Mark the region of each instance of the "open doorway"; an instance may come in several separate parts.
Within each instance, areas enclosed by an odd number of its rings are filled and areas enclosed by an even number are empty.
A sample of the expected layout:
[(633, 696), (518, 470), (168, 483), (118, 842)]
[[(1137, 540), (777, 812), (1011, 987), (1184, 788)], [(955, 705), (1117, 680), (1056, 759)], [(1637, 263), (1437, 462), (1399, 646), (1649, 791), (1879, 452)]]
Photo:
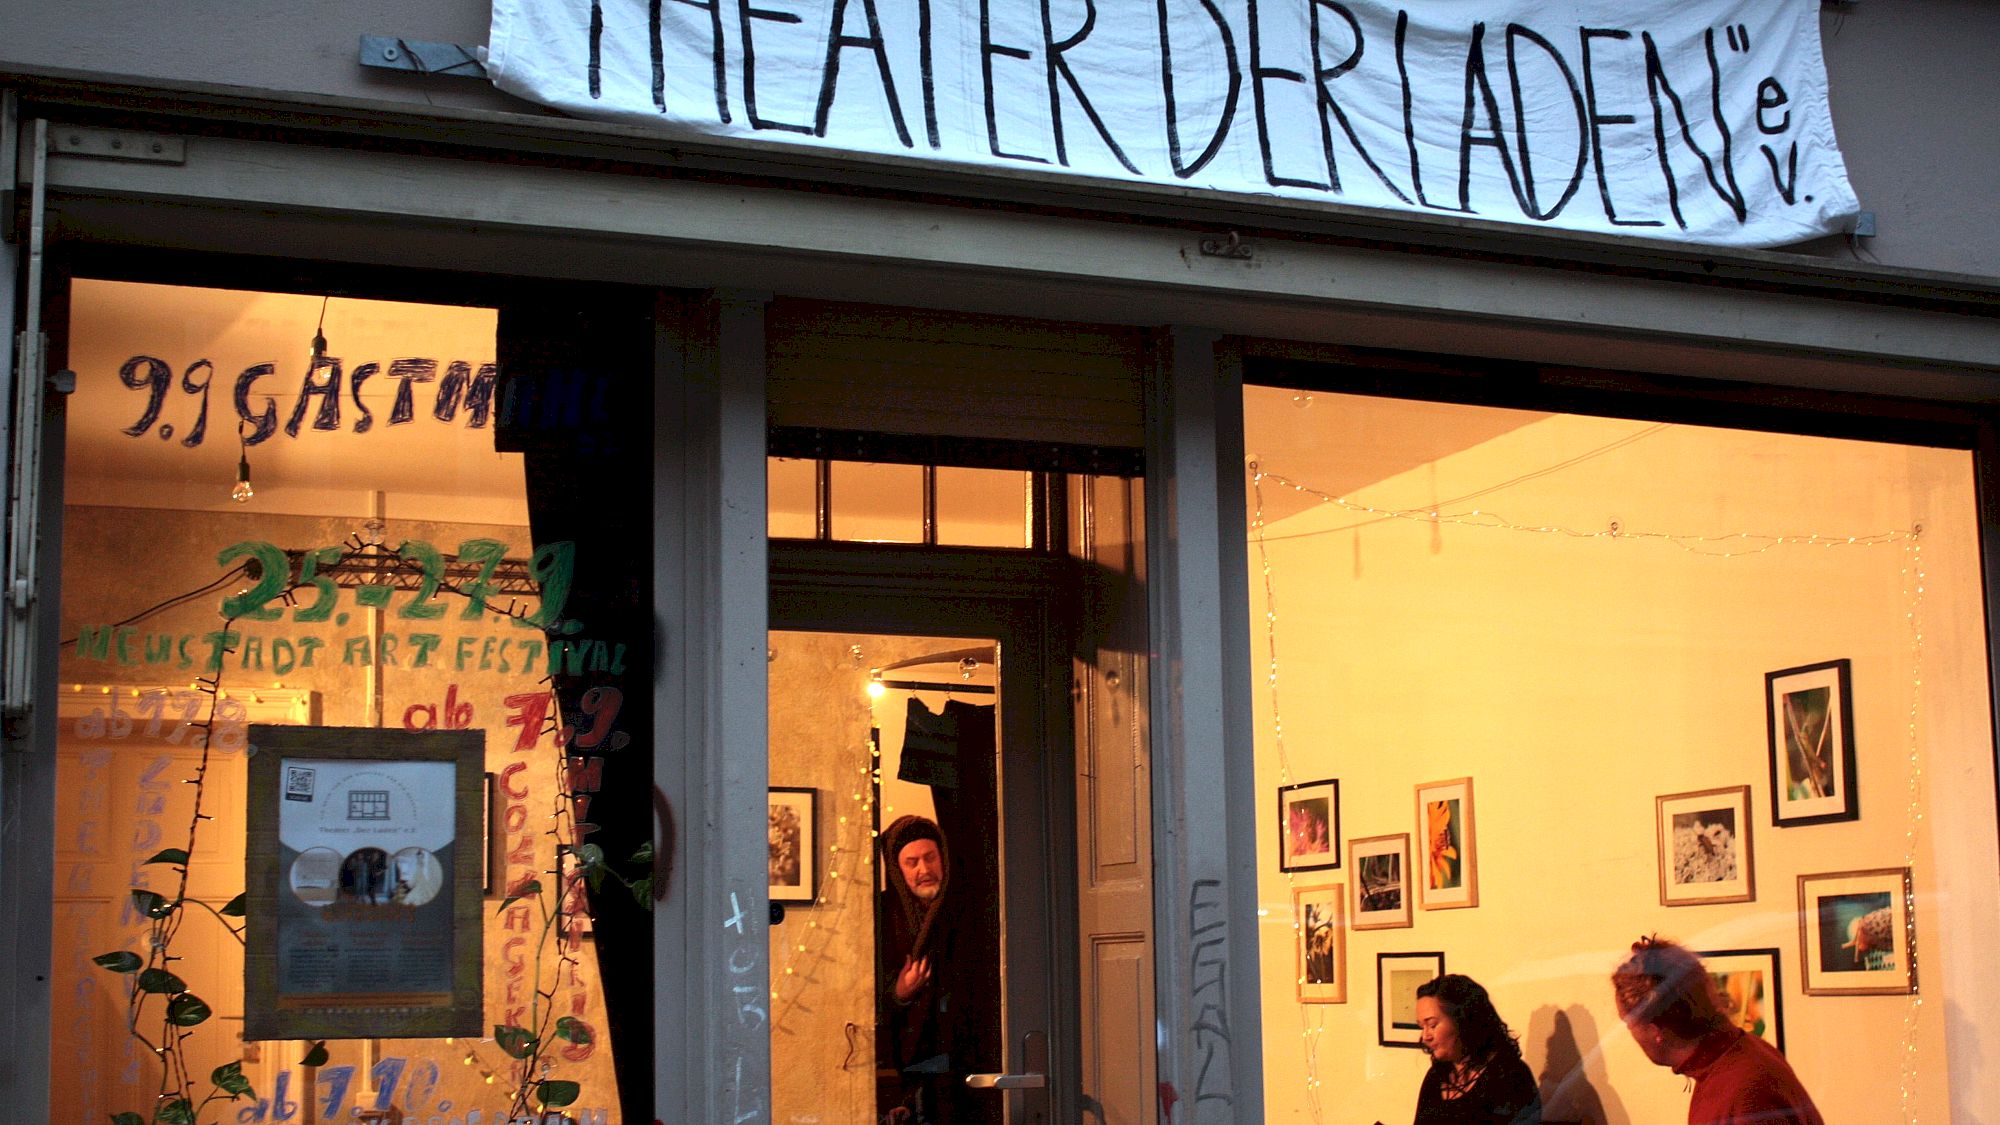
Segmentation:
[(1000, 1092), (967, 1087), (966, 1075), (1001, 1073), (1002, 1069), (1002, 950), (1007, 921), (1000, 879), (997, 719), (998, 652), (990, 640), (776, 631), (770, 640), (770, 893), (784, 914), (771, 929), (774, 1109), (869, 1122), (901, 1110), (916, 1119), (998, 1125), (1004, 1112)]

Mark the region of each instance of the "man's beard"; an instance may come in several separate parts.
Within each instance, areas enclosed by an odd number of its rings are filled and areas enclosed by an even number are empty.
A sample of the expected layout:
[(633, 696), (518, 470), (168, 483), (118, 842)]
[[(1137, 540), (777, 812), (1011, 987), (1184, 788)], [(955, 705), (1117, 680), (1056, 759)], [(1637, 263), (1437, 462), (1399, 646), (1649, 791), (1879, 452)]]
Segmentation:
[(927, 902), (935, 898), (939, 891), (940, 885), (935, 883), (912, 885), (910, 889), (915, 896)]

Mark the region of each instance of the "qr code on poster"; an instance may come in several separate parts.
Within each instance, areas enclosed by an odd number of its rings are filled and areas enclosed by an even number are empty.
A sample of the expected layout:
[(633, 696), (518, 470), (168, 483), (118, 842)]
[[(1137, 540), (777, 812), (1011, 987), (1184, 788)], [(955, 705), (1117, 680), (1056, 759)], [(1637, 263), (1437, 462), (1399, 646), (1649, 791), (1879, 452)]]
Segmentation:
[(314, 796), (315, 770), (301, 767), (287, 767), (284, 791), (285, 800), (311, 802)]

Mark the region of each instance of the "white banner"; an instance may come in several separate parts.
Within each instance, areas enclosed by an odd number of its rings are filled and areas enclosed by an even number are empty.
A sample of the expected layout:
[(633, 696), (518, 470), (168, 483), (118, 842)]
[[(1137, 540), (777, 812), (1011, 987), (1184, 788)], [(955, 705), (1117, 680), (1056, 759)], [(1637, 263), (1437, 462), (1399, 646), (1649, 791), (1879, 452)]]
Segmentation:
[(1832, 130), (1818, 29), (1820, 0), (1430, 0), (1401, 8), (1375, 0), (495, 0), (487, 67), (501, 90), (575, 114), (643, 124), (675, 136), (773, 139), (957, 165), (1154, 183), (1718, 245), (1777, 246), (1846, 230), (1858, 210)]

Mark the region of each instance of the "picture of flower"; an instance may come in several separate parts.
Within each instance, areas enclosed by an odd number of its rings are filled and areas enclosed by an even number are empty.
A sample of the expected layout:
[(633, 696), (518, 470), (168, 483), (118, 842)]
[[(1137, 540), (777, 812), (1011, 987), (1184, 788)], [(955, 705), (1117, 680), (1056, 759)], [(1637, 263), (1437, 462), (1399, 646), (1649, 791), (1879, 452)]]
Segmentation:
[(1329, 850), (1327, 801), (1323, 799), (1296, 800), (1290, 809), (1287, 828), (1291, 853), (1295, 856), (1326, 854)]
[(1475, 847), (1473, 785), (1470, 777), (1422, 784), (1416, 787), (1416, 808), (1419, 833), (1412, 871), (1419, 867), (1424, 871), (1418, 886), (1420, 907), (1427, 910), (1473, 907), (1478, 905), (1477, 861)]
[(1330, 779), (1282, 787), (1279, 791), (1278, 817), (1280, 869), (1286, 871), (1341, 867), (1339, 826), (1339, 781)]
[(1781, 1052), (1785, 1048), (1782, 1015), (1783, 990), (1778, 948), (1756, 948), (1698, 952), (1714, 986), (1719, 1005), (1731, 1024), (1763, 1040)]
[(1457, 802), (1448, 800), (1425, 803), (1429, 863), (1427, 875), (1429, 889), (1450, 889), (1458, 887), (1462, 881), (1462, 869), (1460, 863), (1460, 829)]

